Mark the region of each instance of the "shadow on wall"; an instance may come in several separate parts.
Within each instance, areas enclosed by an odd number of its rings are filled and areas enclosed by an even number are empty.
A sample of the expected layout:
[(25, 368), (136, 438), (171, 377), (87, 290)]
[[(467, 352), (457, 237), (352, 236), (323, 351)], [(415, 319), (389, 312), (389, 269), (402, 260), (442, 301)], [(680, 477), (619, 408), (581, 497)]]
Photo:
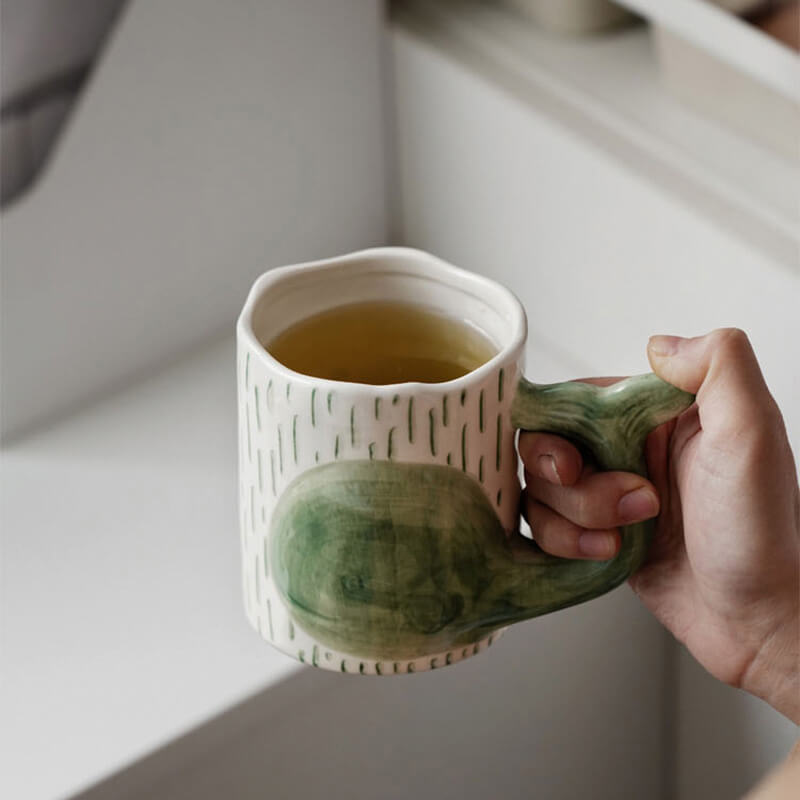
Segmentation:
[(3, 0), (0, 33), (0, 204), (5, 207), (32, 185), (47, 159), (62, 129), (99, 52), (125, 4), (125, 0), (75, 0), (65, 3), (54, 0)]

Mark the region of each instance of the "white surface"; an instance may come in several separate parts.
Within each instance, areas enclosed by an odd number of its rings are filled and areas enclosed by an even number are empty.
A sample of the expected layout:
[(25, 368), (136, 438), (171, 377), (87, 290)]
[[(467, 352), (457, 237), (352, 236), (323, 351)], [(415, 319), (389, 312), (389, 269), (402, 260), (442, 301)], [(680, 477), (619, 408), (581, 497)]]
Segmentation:
[(783, 95), (800, 103), (800, 59), (795, 52), (723, 9), (701, 0), (616, 0), (622, 5), (663, 26)]
[(291, 672), (300, 666), (263, 643), (248, 627), (242, 605), (237, 521), (235, 387), (235, 348), (228, 339), (168, 371), (3, 451), (0, 514), (3, 559), (0, 607), (0, 764), (0, 797), (17, 800), (64, 797), (122, 767)]
[(384, 242), (386, 233), (381, 72), (381, 4), (376, 0), (238, 0), (221, 4), (212, 0), (131, 0), (39, 183), (4, 215), (1, 251), (3, 270), (1, 359), (4, 433), (17, 432), (175, 356), (231, 324), (253, 279), (268, 267)]
[[(722, 325), (736, 325), (749, 331), (771, 389), (783, 411), (795, 452), (800, 454), (800, 274), (796, 248), (791, 261), (775, 258), (771, 247), (758, 248), (744, 229), (737, 232), (725, 214), (710, 213), (686, 187), (677, 194), (667, 175), (636, 155), (635, 145), (599, 136), (596, 128), (565, 103), (558, 89), (529, 81), (527, 71), (496, 70), (492, 49), (480, 47), (483, 28), (473, 29), (472, 48), (465, 47), (459, 26), (467, 25), (463, 16), (443, 29), (397, 27), (393, 39), (396, 83), (398, 168), (406, 243), (432, 250), (448, 260), (502, 281), (518, 294), (530, 316), (529, 361), (534, 368), (540, 350), (557, 352), (564, 370), (550, 376), (545, 364), (530, 373), (532, 380), (547, 380), (587, 374), (623, 374), (647, 370), (644, 345), (653, 333), (699, 334)], [(725, 754), (714, 762), (717, 770), (726, 769), (725, 783), (743, 793), (754, 775), (771, 767), (781, 747), (788, 751), (792, 739), (783, 719), (768, 709), (751, 716), (752, 700), (731, 691), (725, 699), (732, 725), (706, 725), (704, 747), (682, 748), (673, 734), (658, 742), (664, 770), (662, 786), (676, 781), (689, 799), (688, 788), (702, 771), (705, 751)], [(695, 677), (680, 666), (680, 731), (697, 730), (716, 713), (710, 695), (690, 690)], [(633, 698), (622, 714), (626, 720), (653, 713)], [(769, 748), (751, 750), (748, 743), (757, 738), (772, 742)], [(610, 75), (598, 68), (594, 76), (599, 84)], [(682, 757), (677, 765), (671, 761), (673, 751)], [(666, 714), (660, 723), (673, 725)]]

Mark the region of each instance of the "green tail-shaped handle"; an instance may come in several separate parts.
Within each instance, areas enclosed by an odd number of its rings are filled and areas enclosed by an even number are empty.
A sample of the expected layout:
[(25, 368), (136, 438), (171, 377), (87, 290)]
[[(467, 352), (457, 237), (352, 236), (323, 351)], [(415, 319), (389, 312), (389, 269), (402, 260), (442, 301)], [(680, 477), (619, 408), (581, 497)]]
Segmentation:
[[(653, 374), (631, 377), (606, 388), (579, 382), (538, 385), (521, 380), (512, 406), (512, 424), (522, 430), (554, 433), (568, 438), (589, 452), (600, 469), (630, 471), (646, 476), (644, 449), (647, 436), (655, 428), (687, 409), (694, 402), (694, 396), (665, 382)], [(534, 616), (589, 600), (615, 588), (637, 570), (645, 558), (655, 527), (654, 519), (623, 527), (621, 549), (613, 560), (602, 562), (556, 558), (515, 542), (516, 564), (504, 576), (508, 596), (524, 600), (520, 604), (532, 609)], [(535, 586), (531, 586), (531, 577), (534, 572)]]
[[(493, 629), (591, 599), (619, 585), (642, 563), (651, 537), (652, 524), (642, 523), (623, 528), (621, 553), (613, 560), (605, 562), (560, 559), (545, 554), (521, 536), (508, 537), (478, 483), (470, 475), (446, 466), (375, 461), (341, 461), (315, 468), (299, 477), (280, 498), (271, 526), (271, 560), (275, 583), (293, 616), (310, 634), (334, 649), (370, 658), (414, 658), (479, 640)], [(650, 430), (685, 409), (694, 399), (652, 376), (634, 377), (606, 389), (574, 382), (540, 387), (522, 381), (512, 407), (513, 424), (527, 430), (539, 430), (564, 435), (590, 451), (601, 468), (644, 472), (643, 442)]]

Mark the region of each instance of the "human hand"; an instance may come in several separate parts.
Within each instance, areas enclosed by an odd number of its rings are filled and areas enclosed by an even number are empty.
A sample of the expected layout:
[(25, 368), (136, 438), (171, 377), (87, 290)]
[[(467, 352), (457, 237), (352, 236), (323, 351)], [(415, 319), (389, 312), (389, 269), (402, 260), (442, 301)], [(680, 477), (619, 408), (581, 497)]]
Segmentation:
[(648, 357), (657, 376), (698, 397), (695, 406), (652, 433), (646, 445), (650, 481), (628, 472), (598, 472), (583, 462), (579, 451), (563, 438), (541, 433), (522, 433), (519, 448), (526, 470), (525, 512), (537, 543), (546, 551), (562, 557), (609, 559), (619, 550), (619, 525), (650, 518), (659, 512), (654, 540), (646, 562), (629, 582), (642, 601), (713, 676), (762, 698), (800, 725), (800, 496), (795, 465), (780, 412), (767, 388), (747, 337), (739, 330), (725, 329), (692, 339), (658, 336), (649, 340)]

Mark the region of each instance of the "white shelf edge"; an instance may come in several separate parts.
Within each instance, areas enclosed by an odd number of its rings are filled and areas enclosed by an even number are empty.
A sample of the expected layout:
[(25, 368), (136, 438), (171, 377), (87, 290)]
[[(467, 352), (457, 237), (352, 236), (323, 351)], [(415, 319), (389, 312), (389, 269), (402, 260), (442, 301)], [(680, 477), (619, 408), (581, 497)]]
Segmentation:
[(668, 29), (774, 90), (795, 101), (800, 103), (800, 58), (787, 47), (765, 35), (721, 7), (695, 0), (615, 0), (613, 1)]

